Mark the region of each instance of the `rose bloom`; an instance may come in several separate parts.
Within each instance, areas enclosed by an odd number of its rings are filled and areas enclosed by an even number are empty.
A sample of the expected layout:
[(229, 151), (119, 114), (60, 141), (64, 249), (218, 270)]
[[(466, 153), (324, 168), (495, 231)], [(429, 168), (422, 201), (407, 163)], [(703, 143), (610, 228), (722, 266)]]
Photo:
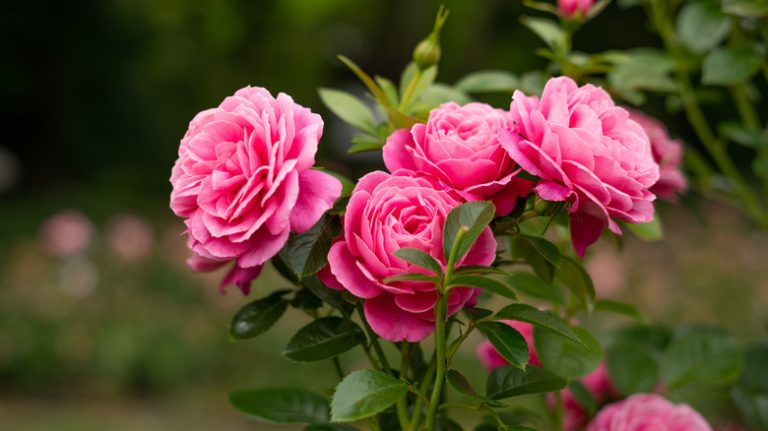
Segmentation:
[[(454, 191), (444, 188), (432, 178), (414, 176), (414, 172), (399, 170), (392, 175), (376, 170), (360, 179), (351, 196), (344, 219), (343, 237), (331, 247), (328, 258), (329, 268), (320, 277), (331, 287), (345, 289), (363, 300), (366, 319), (377, 334), (386, 340), (418, 342), (434, 331), (434, 308), (437, 296), (434, 284), (429, 282), (408, 281), (385, 283), (384, 278), (406, 273), (429, 273), (425, 270), (392, 255), (401, 248), (414, 248), (429, 254), (444, 266), (446, 261), (442, 251), (443, 222), (450, 211), (463, 202)], [(486, 228), (466, 255), (459, 261), (457, 265), (490, 265), (495, 258), (496, 242), (489, 228)], [(456, 313), (467, 304), (473, 304), (478, 290), (466, 287), (455, 287), (450, 290), (448, 301), (448, 316)]]
[(640, 125), (630, 119), (628, 111), (615, 105), (608, 94), (600, 88), (590, 85), (579, 87), (570, 77), (551, 78), (545, 87), (541, 98), (526, 96), (518, 90), (514, 94), (511, 106), (514, 127), (501, 133), (501, 144), (525, 171), (540, 178), (535, 190), (540, 197), (549, 201), (569, 201), (572, 244), (578, 255), (583, 257), (587, 247), (596, 241), (606, 226), (614, 233), (621, 234), (621, 230), (614, 219), (635, 223), (646, 223), (653, 219), (655, 195), (649, 191), (659, 178), (659, 167), (653, 158), (648, 137)]
[(529, 194), (533, 184), (530, 180), (516, 177), (519, 169), (499, 143), (498, 136), (500, 131), (511, 125), (509, 113), (481, 103), (471, 103), (461, 106), (451, 102), (431, 111), (426, 124), (417, 123), (412, 128), (395, 131), (388, 139), (383, 148), (383, 158), (386, 166), (391, 172), (402, 168), (433, 176), (443, 183), (457, 190), (466, 201), (489, 200), (494, 202), (498, 214), (505, 215), (513, 210), (517, 197)]
[[(541, 363), (536, 353), (533, 341), (533, 327), (530, 323), (508, 320), (502, 320), (501, 322), (506, 324), (520, 333), (526, 341), (529, 353), (529, 360), (528, 364), (541, 367)], [(510, 364), (500, 355), (489, 341), (485, 341), (478, 346), (476, 353), (481, 361), (490, 372), (501, 366)]]
[(341, 193), (341, 183), (328, 174), (311, 169), (323, 128), (323, 122), (320, 116), (295, 103), (290, 96), (280, 93), (275, 99), (265, 88), (245, 87), (224, 100), (218, 107), (201, 112), (192, 120), (179, 148), (179, 154), (170, 179), (173, 186), (170, 205), (175, 214), (183, 218), (189, 235), (188, 244), (196, 255), (189, 261), (194, 270), (209, 270), (231, 261), (235, 261), (230, 280), (242, 286), (250, 284), (246, 277), (258, 275), (258, 268), (283, 247), (291, 231), (299, 233), (306, 231), (330, 208)]
[(687, 181), (681, 170), (683, 151), (683, 143), (670, 137), (666, 128), (661, 122), (636, 110), (630, 110), (630, 118), (642, 126), (649, 137), (654, 159), (660, 166), (660, 177), (658, 181), (651, 189), (654, 194), (668, 201), (676, 202), (678, 194), (683, 193), (687, 188)]
[(676, 405), (656, 394), (636, 394), (622, 401), (611, 404), (600, 410), (595, 418), (588, 426), (587, 431), (643, 431), (647, 430), (662, 431), (712, 431), (711, 427), (700, 414), (687, 405), (682, 404)]
[(557, 0), (557, 6), (561, 16), (568, 18), (572, 17), (577, 14), (586, 15), (589, 10), (592, 6), (596, 0)]

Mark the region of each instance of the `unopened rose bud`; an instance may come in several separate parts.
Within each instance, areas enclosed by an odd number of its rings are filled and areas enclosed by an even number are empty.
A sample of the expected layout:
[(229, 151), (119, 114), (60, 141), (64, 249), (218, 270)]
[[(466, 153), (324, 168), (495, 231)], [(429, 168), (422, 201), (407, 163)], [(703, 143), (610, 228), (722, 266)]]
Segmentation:
[(561, 16), (570, 19), (580, 19), (587, 15), (595, 0), (558, 0), (557, 5)]
[(424, 70), (434, 65), (438, 64), (441, 54), (441, 50), (439, 41), (435, 41), (431, 36), (418, 44), (413, 53), (413, 58), (419, 69)]

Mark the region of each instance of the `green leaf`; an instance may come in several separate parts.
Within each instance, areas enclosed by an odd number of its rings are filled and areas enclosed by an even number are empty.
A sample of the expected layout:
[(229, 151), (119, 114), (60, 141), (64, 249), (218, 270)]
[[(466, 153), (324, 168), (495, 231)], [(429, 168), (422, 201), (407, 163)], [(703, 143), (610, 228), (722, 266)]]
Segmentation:
[(472, 99), (464, 92), (458, 89), (442, 83), (433, 83), (422, 95), (420, 100), (425, 104), (426, 104), (429, 110), (442, 104), (448, 102), (454, 102), (460, 105), (463, 105), (472, 101)]
[(718, 131), (722, 136), (732, 142), (754, 149), (768, 149), (768, 138), (761, 131), (749, 129), (739, 122), (733, 121), (718, 123)]
[(585, 409), (589, 416), (593, 416), (598, 408), (597, 403), (591, 392), (584, 384), (577, 380), (572, 380), (568, 386), (570, 391), (578, 405)]
[(481, 322), (476, 326), (480, 331), (490, 342), (499, 354), (512, 365), (518, 368), (525, 369), (529, 359), (529, 353), (527, 343), (525, 339), (518, 331), (503, 323), (497, 322)]
[(542, 311), (532, 306), (525, 304), (511, 304), (501, 309), (493, 318), (497, 319), (514, 320), (529, 323), (536, 326), (540, 326), (549, 330), (566, 338), (581, 344), (582, 340), (569, 326), (556, 316), (550, 313)]
[(650, 242), (655, 242), (663, 239), (663, 229), (659, 215), (657, 213), (651, 222), (641, 224), (625, 223), (624, 226), (625, 226), (643, 240)]
[(391, 106), (385, 93), (372, 78), (350, 59), (342, 55), (336, 57), (349, 68), (363, 83), (382, 107), (386, 109)]
[(753, 18), (768, 15), (768, 1), (764, 0), (722, 0), (722, 6), (724, 11), (729, 14), (747, 18)]
[(494, 314), (491, 310), (474, 307), (470, 308), (468, 307), (463, 309), (464, 312), (471, 320), (476, 321), (481, 320)]
[(399, 84), (399, 91), (401, 96), (406, 93), (407, 89), (411, 82), (415, 77), (418, 70), (418, 67), (415, 62), (411, 62), (406, 65), (401, 74)]
[(639, 343), (645, 346), (651, 350), (659, 354), (667, 347), (670, 341), (671, 337), (670, 331), (665, 327), (658, 325), (637, 324), (621, 328), (612, 334), (612, 338), (616, 343), (626, 341)]
[(508, 284), (518, 290), (530, 296), (548, 301), (548, 302), (562, 305), (564, 301), (561, 293), (554, 285), (546, 282), (534, 274), (526, 273), (512, 273), (507, 278)]
[(745, 361), (743, 371), (738, 381), (738, 385), (750, 391), (768, 395), (768, 341), (763, 341), (748, 346), (745, 356)]
[(754, 429), (763, 431), (768, 430), (768, 394), (751, 392), (739, 386), (735, 386), (731, 392), (731, 396), (741, 415), (745, 420), (746, 424), (751, 426)]
[(672, 389), (689, 383), (718, 384), (730, 382), (737, 378), (743, 366), (743, 351), (739, 342), (720, 328), (699, 326), (701, 327), (684, 328), (676, 333), (664, 353), (660, 362), (662, 379)]
[(509, 287), (503, 283), (494, 279), (482, 276), (464, 275), (459, 275), (451, 280), (450, 286), (462, 286), (479, 288), (513, 300), (518, 300), (517, 294)]
[(747, 82), (759, 69), (763, 59), (751, 49), (744, 47), (737, 48), (733, 47), (723, 47), (712, 51), (705, 57), (702, 67), (702, 84), (709, 85), (732, 85)]
[(302, 328), (292, 337), (282, 354), (290, 359), (300, 362), (312, 362), (331, 358), (349, 350), (365, 340), (365, 335), (355, 322), (339, 317), (331, 316), (315, 320)]
[(279, 252), (280, 257), (290, 270), (300, 279), (316, 273), (327, 264), (327, 257), (333, 240), (341, 231), (340, 225), (332, 217), (324, 216), (311, 228), (302, 234), (291, 233), (285, 246)]
[(535, 326), (534, 331), (534, 342), (539, 359), (546, 369), (567, 378), (578, 378), (589, 374), (599, 366), (603, 355), (602, 348), (595, 338), (584, 328), (577, 327), (572, 330), (582, 339), (579, 343), (563, 337), (541, 326)]
[(646, 322), (647, 318), (635, 307), (632, 305), (616, 301), (608, 300), (598, 300), (595, 304), (595, 311), (608, 312), (627, 316), (642, 322)]
[(456, 370), (454, 369), (449, 369), (446, 374), (446, 379), (449, 385), (459, 394), (478, 400), (488, 400), (485, 397), (478, 395), (476, 391), (466, 377)]
[(554, 51), (557, 52), (561, 51), (566, 40), (565, 32), (554, 22), (548, 19), (541, 18), (537, 18), (522, 16), (520, 20), (522, 24), (531, 30)]
[(346, 310), (352, 305), (344, 299), (342, 292), (338, 290), (329, 288), (319, 280), (317, 276), (310, 276), (304, 278), (301, 283), (301, 285), (309, 290), (324, 302), (337, 309), (342, 310)]
[(352, 145), (347, 149), (347, 154), (354, 154), (362, 152), (376, 151), (381, 150), (385, 142), (382, 138), (372, 136), (368, 135), (354, 135), (351, 140)]
[(495, 212), (495, 208), (493, 204), (489, 202), (468, 202), (455, 207), (446, 218), (443, 230), (443, 251), (448, 261), (453, 245), (456, 240), (459, 229), (466, 227), (467, 231), (458, 245), (455, 261), (459, 260), (466, 254), (477, 239), (493, 218)]
[(382, 89), (386, 96), (392, 106), (396, 106), (399, 102), (399, 97), (397, 88), (393, 82), (386, 78), (379, 76), (375, 76), (375, 80)]
[(647, 346), (637, 342), (623, 341), (610, 346), (606, 354), (606, 362), (608, 374), (613, 385), (619, 392), (626, 396), (636, 393), (650, 393), (654, 391), (659, 381), (659, 364), (651, 349)]
[(560, 252), (557, 246), (543, 237), (534, 236), (532, 235), (521, 234), (517, 237), (529, 243), (534, 250), (543, 258), (553, 266), (559, 268), (562, 257)]
[(320, 88), (318, 91), (321, 101), (335, 114), (345, 122), (361, 130), (369, 132), (375, 132), (375, 123), (373, 115), (371, 111), (362, 101), (348, 93), (343, 91), (327, 88)]
[(349, 422), (359, 420), (373, 415), (387, 408), (407, 393), (408, 387), (406, 383), (384, 372), (371, 370), (360, 370), (347, 375), (338, 385), (334, 394), (331, 405), (331, 414), (333, 422)]
[(359, 431), (359, 429), (346, 424), (332, 424), (328, 423), (326, 424), (312, 424), (305, 427), (303, 431)]
[(259, 299), (249, 303), (242, 307), (234, 316), (230, 324), (230, 337), (234, 340), (241, 340), (253, 338), (265, 332), (276, 323), (287, 309), (288, 302), (283, 299), (283, 295), (289, 291), (278, 291), (264, 298)]
[(232, 392), (229, 396), (229, 401), (237, 410), (259, 419), (275, 423), (311, 423), (328, 421), (328, 401), (322, 396), (306, 390), (297, 388), (277, 388), (275, 389), (244, 390)]
[(579, 262), (574, 259), (567, 256), (563, 256), (560, 269), (557, 274), (558, 280), (568, 288), (572, 294), (573, 298), (577, 300), (577, 306), (584, 308), (587, 312), (591, 312), (594, 308), (595, 300), (595, 292), (593, 283), (590, 276)]
[(555, 273), (555, 265), (538, 251), (536, 247), (524, 236), (518, 235), (510, 238), (511, 255), (517, 259), (524, 259), (531, 267), (536, 274), (543, 280), (547, 282), (553, 281)]
[(675, 67), (675, 62), (668, 54), (662, 51), (648, 48), (642, 48), (628, 51), (625, 62), (620, 62), (608, 76), (608, 82), (609, 86), (618, 90), (623, 93), (629, 91), (645, 91), (672, 92), (676, 90), (677, 86), (671, 74)]
[(731, 27), (731, 22), (729, 17), (721, 11), (718, 3), (706, 1), (687, 2), (680, 11), (677, 17), (677, 29), (681, 42), (695, 53), (704, 53), (718, 46), (723, 41), (730, 31)]
[(497, 92), (510, 94), (519, 87), (519, 83), (517, 77), (509, 72), (497, 70), (486, 70), (472, 73), (462, 78), (456, 83), (455, 87), (460, 90), (469, 93), (490, 93)]
[(422, 268), (429, 270), (434, 274), (441, 277), (443, 273), (441, 265), (430, 255), (420, 250), (412, 248), (402, 248), (395, 252), (394, 255), (399, 258)]
[(496, 400), (512, 397), (520, 395), (549, 392), (559, 390), (566, 386), (567, 380), (544, 369), (537, 367), (527, 367), (524, 371), (510, 366), (503, 366), (495, 369), (488, 378), (486, 386), (486, 393), (489, 398)]

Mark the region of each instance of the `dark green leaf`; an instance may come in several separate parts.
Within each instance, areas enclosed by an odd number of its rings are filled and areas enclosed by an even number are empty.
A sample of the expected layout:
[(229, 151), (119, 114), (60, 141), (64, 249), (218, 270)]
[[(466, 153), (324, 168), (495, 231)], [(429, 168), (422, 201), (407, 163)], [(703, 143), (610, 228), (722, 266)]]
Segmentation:
[(331, 408), (331, 414), (334, 422), (349, 422), (359, 420), (373, 415), (387, 408), (407, 393), (408, 387), (406, 383), (384, 372), (371, 370), (360, 370), (347, 375), (337, 387), (333, 397)]
[(540, 326), (578, 343), (582, 343), (581, 339), (569, 326), (556, 316), (550, 313), (542, 311), (532, 306), (525, 304), (511, 304), (501, 309), (493, 318), (499, 319), (512, 320), (526, 322), (536, 326)]
[(553, 285), (546, 282), (534, 274), (524, 273), (513, 273), (508, 276), (507, 280), (509, 285), (522, 292), (530, 296), (548, 301), (548, 302), (562, 305), (564, 301), (561, 292)]
[(514, 300), (518, 300), (517, 294), (508, 286), (501, 282), (487, 277), (468, 275), (460, 275), (454, 278), (453, 278), (450, 284), (452, 286), (462, 286), (480, 288), (489, 292)]
[(334, 357), (356, 346), (365, 340), (365, 335), (355, 322), (339, 317), (331, 316), (316, 320), (300, 329), (291, 339), (282, 354), (295, 361), (304, 362), (318, 361)]
[(737, 378), (743, 366), (743, 351), (739, 342), (720, 328), (708, 327), (684, 328), (676, 333), (660, 360), (662, 380), (671, 388), (677, 387), (690, 383), (717, 384), (730, 382)]
[(230, 324), (230, 337), (235, 340), (240, 340), (252, 338), (262, 334), (274, 325), (287, 309), (288, 302), (281, 297), (289, 291), (278, 291), (264, 298), (259, 299), (245, 305), (235, 314)]
[(442, 277), (442, 267), (432, 256), (420, 250), (412, 248), (403, 248), (398, 250), (394, 254), (395, 256), (405, 261), (429, 270), (434, 274)]
[(637, 342), (623, 341), (611, 346), (606, 353), (606, 360), (607, 370), (610, 376), (610, 380), (615, 388), (621, 393), (626, 396), (636, 393), (650, 393), (654, 391), (659, 380), (659, 366), (653, 352), (648, 346)]
[(343, 91), (326, 88), (320, 88), (318, 92), (321, 100), (330, 110), (345, 122), (363, 131), (371, 132), (375, 132), (375, 122), (371, 111), (362, 101), (348, 93)]
[(464, 311), (470, 319), (475, 320), (480, 320), (492, 315), (493, 311), (481, 308), (464, 308), (463, 312)]
[(476, 326), (484, 336), (488, 339), (499, 354), (512, 365), (518, 368), (525, 369), (529, 359), (529, 353), (527, 343), (525, 339), (518, 331), (503, 323), (497, 322), (482, 322)]
[(549, 392), (559, 390), (566, 386), (567, 380), (544, 369), (536, 367), (527, 367), (525, 371), (509, 366), (503, 366), (495, 369), (491, 374), (488, 379), (486, 387), (486, 393), (489, 398), (496, 400), (522, 395), (528, 394)]
[(648, 347), (655, 352), (659, 353), (665, 349), (669, 343), (671, 336), (670, 331), (665, 327), (657, 325), (651, 325), (642, 324), (638, 325), (633, 325), (619, 329), (612, 335), (616, 343), (625, 341), (636, 342)]
[(464, 431), (460, 424), (453, 420), (443, 414), (439, 414), (437, 421), (436, 431)]
[(311, 291), (319, 298), (334, 308), (341, 310), (348, 310), (351, 304), (345, 300), (341, 291), (329, 288), (319, 280), (317, 276), (308, 276), (303, 279), (301, 283), (303, 286)]
[(603, 355), (602, 348), (595, 338), (584, 328), (576, 327), (572, 330), (581, 338), (581, 344), (570, 340), (538, 325), (534, 330), (534, 342), (539, 359), (545, 368), (559, 375), (569, 378), (578, 378), (589, 374), (599, 366)]
[(557, 274), (558, 280), (568, 288), (572, 294), (572, 297), (577, 301), (576, 304), (579, 308), (584, 308), (587, 312), (591, 312), (594, 308), (595, 300), (595, 291), (591, 278), (580, 263), (574, 259), (567, 256), (563, 256), (560, 269)]
[(456, 262), (466, 254), (477, 239), (490, 222), (495, 214), (495, 208), (493, 204), (489, 202), (468, 202), (455, 207), (446, 218), (443, 231), (443, 251), (447, 261), (450, 254), (459, 230), (463, 228), (467, 230), (457, 247), (457, 251)]
[(245, 390), (230, 393), (229, 401), (238, 410), (256, 418), (275, 423), (311, 423), (328, 421), (328, 401), (322, 396), (306, 390), (297, 388), (281, 388), (277, 389)]
[(698, 53), (703, 53), (717, 47), (723, 41), (730, 31), (731, 25), (730, 18), (721, 11), (719, 6), (716, 2), (701, 1), (686, 3), (679, 12), (677, 19), (677, 31), (682, 42), (692, 51)]
[(569, 382), (568, 386), (576, 402), (586, 411), (589, 416), (593, 416), (598, 409), (597, 403), (589, 389), (586, 388), (584, 384), (577, 380)]
[(619, 314), (633, 318), (641, 322), (647, 321), (646, 317), (635, 307), (632, 305), (616, 301), (608, 300), (597, 300), (595, 304), (595, 311), (609, 312), (615, 314)]
[(735, 386), (731, 392), (731, 396), (741, 415), (745, 420), (747, 425), (749, 425), (755, 429), (763, 431), (768, 430), (768, 394), (751, 392), (739, 386)]
[(447, 371), (446, 375), (446, 379), (449, 384), (457, 393), (474, 398), (478, 397), (477, 393), (468, 380), (468, 379), (459, 372), (453, 369)]
[(753, 50), (746, 48), (723, 47), (710, 52), (706, 57), (702, 66), (702, 83), (706, 85), (732, 85), (746, 82), (759, 70), (762, 60)]
[(358, 428), (353, 427), (349, 425), (343, 424), (332, 424), (329, 423), (325, 424), (313, 424), (305, 427), (303, 431), (359, 431)]
[(287, 266), (299, 279), (316, 273), (327, 264), (327, 258), (333, 239), (340, 234), (340, 226), (332, 217), (324, 216), (308, 231), (301, 234), (291, 234), (286, 244), (279, 254), (281, 259)]
[(515, 75), (505, 71), (491, 70), (485, 70), (472, 73), (464, 77), (455, 84), (456, 88), (467, 93), (486, 93), (490, 92), (511, 93), (519, 87), (519, 83)]
[(556, 268), (559, 268), (562, 257), (560, 252), (557, 246), (543, 237), (522, 234), (518, 236), (529, 243), (537, 253)]
[(554, 264), (541, 254), (531, 242), (524, 236), (519, 235), (511, 238), (510, 243), (511, 251), (513, 258), (523, 259), (528, 263), (536, 274), (543, 280), (547, 282), (552, 282), (555, 274), (555, 268)]
[(749, 346), (746, 351), (744, 368), (738, 384), (749, 391), (762, 393), (768, 395), (768, 341), (763, 341)]

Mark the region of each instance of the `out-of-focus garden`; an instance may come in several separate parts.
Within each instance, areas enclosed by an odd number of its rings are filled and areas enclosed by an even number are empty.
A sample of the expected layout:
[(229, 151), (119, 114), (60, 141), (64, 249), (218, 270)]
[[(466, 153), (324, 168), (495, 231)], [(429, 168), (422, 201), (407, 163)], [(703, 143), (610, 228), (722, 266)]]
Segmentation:
[[(315, 387), (334, 385), (330, 364), (295, 365), (279, 355), (287, 337), (305, 322), (297, 310), (259, 341), (232, 343), (226, 328), (233, 313), (248, 300), (234, 288), (221, 295), (217, 284), (222, 274), (195, 275), (187, 267), (182, 223), (167, 209), (170, 171), (181, 138), (194, 114), (217, 104), (236, 89), (249, 84), (289, 93), (300, 103), (323, 115), (326, 125), (318, 162), (352, 178), (381, 164), (378, 155), (346, 155), (351, 132), (319, 103), (317, 87), (338, 87), (361, 95), (363, 89), (335, 56), (341, 52), (376, 74), (396, 78), (431, 24), (437, 4), (429, 1), (275, 0), (80, 0), (65, 2), (6, 2), (0, 5), (0, 351), (0, 430), (151, 430), (272, 429), (250, 421), (228, 406), (226, 394), (232, 388), (259, 384), (300, 385), (311, 377)], [(751, 225), (739, 212), (692, 192), (678, 206), (659, 204), (666, 236), (662, 243), (648, 244), (628, 233), (620, 247), (605, 240), (593, 251), (588, 265), (600, 296), (634, 303), (652, 319), (672, 325), (687, 321), (722, 324), (745, 341), (765, 336), (768, 325), (768, 234)], [(443, 32), (440, 80), (451, 83), (476, 69), (500, 69), (522, 74), (546, 63), (533, 52), (541, 42), (517, 21), (524, 7), (516, 0), (463, 1), (446, 1), (451, 14)], [(660, 44), (646, 26), (641, 9), (620, 9), (613, 4), (575, 37), (574, 47), (585, 52)], [(681, 114), (663, 115), (668, 101), (660, 97), (647, 103), (664, 118), (674, 134), (697, 145)], [(479, 375), (484, 372), (468, 349), (460, 360)], [(279, 279), (268, 272), (253, 285), (274, 288)], [(712, 101), (706, 110), (734, 110), (728, 102)], [(488, 98), (489, 102), (506, 109), (510, 96)], [(351, 366), (362, 358), (350, 353), (343, 358)]]

